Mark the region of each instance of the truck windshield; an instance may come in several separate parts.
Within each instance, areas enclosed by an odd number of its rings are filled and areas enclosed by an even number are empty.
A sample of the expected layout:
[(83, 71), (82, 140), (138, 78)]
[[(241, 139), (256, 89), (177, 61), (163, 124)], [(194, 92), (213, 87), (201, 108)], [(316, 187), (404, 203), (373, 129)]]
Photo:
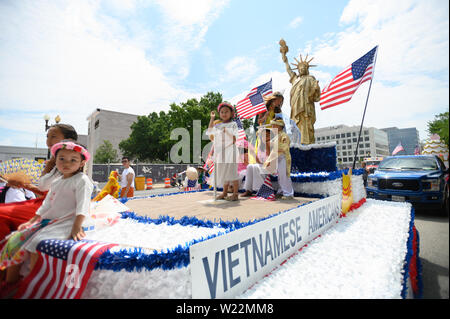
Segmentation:
[(433, 158), (418, 157), (404, 158), (388, 158), (383, 160), (379, 165), (379, 169), (386, 169), (407, 170), (437, 170), (439, 169), (436, 162)]

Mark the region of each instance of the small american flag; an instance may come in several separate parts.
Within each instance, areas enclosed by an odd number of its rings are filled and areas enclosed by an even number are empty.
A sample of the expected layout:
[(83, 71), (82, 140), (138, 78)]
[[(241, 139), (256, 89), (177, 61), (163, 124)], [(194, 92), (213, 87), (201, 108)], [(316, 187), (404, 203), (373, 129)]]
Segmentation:
[(372, 79), (375, 57), (378, 46), (377, 46), (350, 65), (337, 75), (321, 92), (320, 103), (322, 110), (328, 108), (350, 101), (353, 95), (362, 83)]
[(197, 185), (198, 181), (196, 180), (189, 180), (188, 178), (187, 183), (187, 184), (184, 190), (186, 191), (190, 191), (197, 190), (198, 188), (198, 183)]
[(405, 151), (402, 145), (401, 144), (401, 140), (399, 143), (394, 150), (393, 149), (392, 155), (394, 155), (401, 151)]
[(264, 97), (268, 96), (272, 94), (272, 78), (270, 81), (252, 89), (248, 95), (242, 100), (237, 103), (236, 109), (239, 117), (245, 119), (249, 119), (258, 114), (267, 111), (265, 106)]
[(236, 122), (238, 129), (238, 137), (236, 141), (236, 143), (242, 140), (244, 140), (246, 139), (246, 135), (241, 121), (239, 118), (239, 117), (236, 116), (234, 119), (235, 123)]
[(270, 177), (270, 175), (269, 175), (265, 178), (264, 182), (258, 191), (255, 197), (251, 197), (251, 199), (262, 200), (274, 201), (275, 199), (275, 195), (274, 191)]
[(87, 240), (76, 241), (68, 240), (48, 239), (40, 242), (37, 247), (39, 258), (31, 273), (25, 278), (14, 298), (29, 299), (76, 299), (80, 298), (93, 270), (98, 257), (106, 250), (117, 244), (103, 243)]

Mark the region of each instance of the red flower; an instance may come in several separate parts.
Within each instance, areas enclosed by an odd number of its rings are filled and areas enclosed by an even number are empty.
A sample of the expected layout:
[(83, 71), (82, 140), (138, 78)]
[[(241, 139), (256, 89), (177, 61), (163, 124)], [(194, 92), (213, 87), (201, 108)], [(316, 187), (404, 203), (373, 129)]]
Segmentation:
[(82, 148), (81, 147), (76, 145), (77, 146), (74, 146), (73, 150), (80, 153), (82, 152)]

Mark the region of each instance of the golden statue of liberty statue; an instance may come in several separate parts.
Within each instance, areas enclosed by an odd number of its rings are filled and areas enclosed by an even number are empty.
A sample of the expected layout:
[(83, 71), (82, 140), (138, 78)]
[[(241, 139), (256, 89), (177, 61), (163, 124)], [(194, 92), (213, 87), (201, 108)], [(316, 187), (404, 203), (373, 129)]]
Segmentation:
[(293, 71), (290, 66), (286, 55), (288, 48), (285, 41), (282, 38), (279, 42), (283, 61), (286, 65), (286, 69), (290, 77), (290, 82), (292, 86), (290, 93), (291, 114), (290, 117), (296, 122), (301, 134), (301, 144), (311, 144), (315, 143), (314, 130), (314, 124), (316, 120), (315, 106), (314, 102), (318, 102), (320, 98), (320, 88), (317, 80), (309, 74), (309, 67), (314, 67), (315, 65), (308, 64), (314, 59), (312, 57), (308, 62), (308, 54), (304, 60), (300, 54), (300, 62), (296, 57), (295, 59), (297, 63), (291, 63), (296, 67), (298, 74)]

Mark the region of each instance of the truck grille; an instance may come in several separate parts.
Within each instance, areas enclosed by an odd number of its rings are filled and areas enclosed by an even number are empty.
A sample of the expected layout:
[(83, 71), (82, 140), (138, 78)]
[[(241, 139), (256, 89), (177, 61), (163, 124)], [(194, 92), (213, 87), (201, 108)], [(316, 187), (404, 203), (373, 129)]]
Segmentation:
[(406, 190), (417, 191), (419, 190), (419, 182), (416, 180), (394, 179), (378, 179), (378, 188), (381, 189)]

